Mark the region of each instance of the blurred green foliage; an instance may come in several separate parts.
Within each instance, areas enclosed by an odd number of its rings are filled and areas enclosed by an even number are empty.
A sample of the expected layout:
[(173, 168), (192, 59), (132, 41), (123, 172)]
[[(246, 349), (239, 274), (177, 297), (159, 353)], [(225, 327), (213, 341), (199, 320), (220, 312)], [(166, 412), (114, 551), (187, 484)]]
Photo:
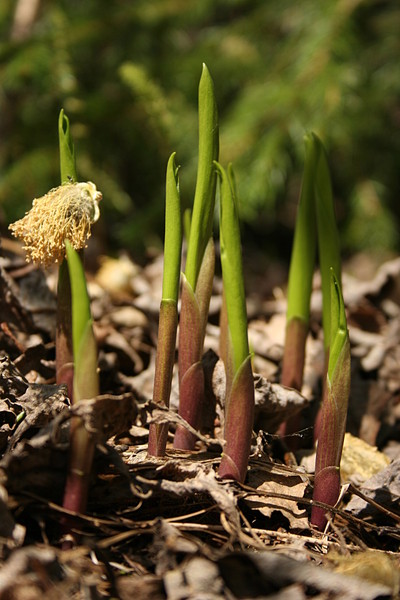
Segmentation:
[(221, 163), (234, 162), (245, 235), (265, 246), (291, 239), (304, 159), (303, 133), (314, 129), (328, 150), (340, 226), (345, 248), (352, 251), (372, 247), (400, 251), (398, 228), (400, 217), (400, 133), (400, 4), (394, 0), (302, 0), (219, 0), (113, 0), (39, 0), (36, 18), (22, 29), (15, 14), (23, 0), (2, 0), (0, 8), (0, 193), (2, 230), (28, 208), (33, 197), (42, 195), (58, 182), (57, 116), (62, 106), (69, 117), (78, 159), (78, 179), (93, 180), (104, 194), (102, 232), (109, 251), (122, 246), (139, 251), (163, 234), (165, 169), (170, 152), (177, 151), (183, 204), (188, 206), (192, 203), (197, 161), (197, 89), (203, 61), (207, 63), (214, 80), (220, 116)]

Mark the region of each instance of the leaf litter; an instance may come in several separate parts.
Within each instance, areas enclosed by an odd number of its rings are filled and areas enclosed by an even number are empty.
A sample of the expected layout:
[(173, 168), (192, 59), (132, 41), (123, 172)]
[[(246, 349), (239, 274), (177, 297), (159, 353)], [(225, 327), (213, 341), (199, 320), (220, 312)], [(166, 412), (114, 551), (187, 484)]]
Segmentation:
[[(351, 448), (341, 502), (329, 512), (329, 526), (323, 534), (309, 527), (313, 474), (312, 422), (320, 396), (323, 359), (320, 325), (320, 293), (316, 276), (312, 301), (313, 315), (308, 342), (303, 394), (279, 386), (285, 308), (283, 288), (270, 289), (267, 302), (250, 289), (250, 336), (254, 353), (256, 402), (256, 421), (246, 484), (219, 480), (217, 472), (222, 447), (224, 375), (215, 352), (218, 347), (218, 280), (206, 335), (206, 352), (203, 361), (207, 384), (207, 414), (194, 452), (176, 451), (169, 442), (165, 458), (155, 459), (146, 455), (149, 422), (170, 422), (170, 443), (177, 423), (183, 424), (176, 412), (176, 384), (170, 409), (161, 409), (151, 401), (157, 328), (157, 310), (162, 264), (159, 258), (143, 269), (125, 258), (104, 260), (98, 276), (89, 281), (99, 352), (101, 397), (71, 408), (63, 386), (54, 385), (54, 274), (26, 267), (6, 242), (0, 261), (1, 310), (0, 349), (0, 598), (19, 600), (23, 598), (204, 598), (395, 598), (399, 591), (400, 492), (399, 487), (399, 349), (400, 262), (396, 260), (382, 266), (372, 280), (361, 282), (349, 276), (344, 278), (344, 295), (347, 305), (353, 356), (353, 379), (347, 434), (356, 440)], [(82, 541), (74, 548), (63, 551), (59, 524), (65, 511), (61, 507), (67, 460), (70, 415), (79, 413), (96, 439), (97, 446), (87, 515), (75, 515), (74, 523)], [(302, 424), (299, 434), (305, 447), (304, 456), (286, 454), (276, 434), (280, 422), (301, 408)], [(379, 465), (370, 473), (371, 451)]]

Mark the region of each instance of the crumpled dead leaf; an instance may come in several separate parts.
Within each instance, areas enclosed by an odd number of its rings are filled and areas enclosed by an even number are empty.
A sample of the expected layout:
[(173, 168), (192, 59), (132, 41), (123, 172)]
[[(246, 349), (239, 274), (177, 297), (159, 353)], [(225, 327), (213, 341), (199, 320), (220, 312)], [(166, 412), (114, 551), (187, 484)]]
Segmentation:
[(375, 447), (356, 437), (347, 432), (344, 438), (343, 450), (340, 465), (341, 480), (344, 482), (350, 481), (358, 486), (386, 467), (390, 462), (389, 458)]
[(354, 305), (362, 302), (365, 297), (376, 297), (386, 288), (392, 283), (392, 288), (391, 293), (385, 296), (391, 298), (398, 304), (400, 299), (399, 292), (399, 288), (396, 284), (399, 278), (400, 272), (400, 258), (395, 258), (384, 263), (379, 267), (374, 277), (368, 281), (361, 281), (346, 274), (343, 281), (344, 292), (344, 298), (346, 305)]
[(17, 285), (0, 262), (0, 307), (1, 321), (9, 324), (12, 323), (18, 326), (19, 329), (23, 331), (31, 331), (33, 328), (33, 324), (32, 319), (28, 312), (21, 302)]
[(19, 371), (8, 357), (4, 356), (0, 360), (0, 413), (2, 413), (2, 424), (0, 428), (0, 449), (4, 449), (7, 445), (11, 448), (31, 429), (38, 429), (50, 422), (53, 417), (66, 409), (69, 402), (66, 392), (66, 387), (57, 385), (31, 384)]
[[(400, 503), (400, 457), (393, 461), (385, 468), (366, 481), (359, 488), (363, 495), (371, 499), (375, 502), (397, 513), (398, 514)], [(360, 497), (353, 495), (345, 510), (359, 517), (364, 517), (368, 515), (375, 515), (379, 512), (377, 508)]]
[(362, 600), (380, 600), (391, 597), (391, 589), (385, 585), (366, 582), (361, 579), (335, 573), (316, 565), (296, 560), (272, 551), (255, 553), (245, 552), (235, 553), (222, 557), (218, 562), (223, 579), (235, 598), (277, 598), (283, 599), (293, 598), (303, 600), (308, 597), (307, 590), (313, 589), (313, 594), (323, 599), (328, 595), (330, 599)]
[[(249, 472), (249, 485), (253, 487), (262, 494), (247, 495), (245, 502), (251, 509), (256, 511), (269, 518), (272, 516), (273, 512), (278, 511), (289, 521), (289, 529), (302, 530), (309, 529), (308, 515), (304, 507), (300, 507), (296, 502), (296, 498), (303, 498), (308, 484), (308, 478), (300, 474), (281, 469), (277, 466), (271, 464), (267, 474), (264, 470), (257, 470), (255, 464)], [(293, 496), (293, 501), (289, 497)]]
[[(158, 469), (158, 476), (162, 475), (158, 486), (164, 491), (173, 494), (177, 496), (186, 498), (191, 495), (200, 494), (206, 494), (212, 498), (221, 512), (221, 523), (229, 535), (234, 539), (240, 538), (241, 534), (241, 527), (235, 494), (234, 494), (229, 482), (223, 482), (217, 478), (216, 472), (210, 463), (190, 462), (169, 461)], [(175, 473), (174, 479), (171, 477), (171, 467)]]
[(82, 401), (74, 404), (71, 408), (71, 414), (78, 416), (84, 421), (85, 427), (95, 441), (95, 443), (103, 443), (111, 437), (117, 435), (128, 432), (130, 428), (134, 423), (137, 415), (137, 406), (134, 396), (130, 392), (119, 396), (113, 396), (109, 394), (100, 395), (96, 398)]
[[(301, 410), (308, 405), (309, 400), (303, 396), (296, 390), (281, 385), (277, 383), (272, 383), (265, 378), (258, 374), (254, 373), (255, 399), (255, 421), (254, 428), (257, 430), (261, 429), (270, 433), (276, 431), (281, 423), (289, 418)], [(217, 401), (218, 413), (222, 424), (223, 424), (225, 399), (225, 369), (222, 360), (218, 360), (215, 365), (212, 377), (212, 388)]]

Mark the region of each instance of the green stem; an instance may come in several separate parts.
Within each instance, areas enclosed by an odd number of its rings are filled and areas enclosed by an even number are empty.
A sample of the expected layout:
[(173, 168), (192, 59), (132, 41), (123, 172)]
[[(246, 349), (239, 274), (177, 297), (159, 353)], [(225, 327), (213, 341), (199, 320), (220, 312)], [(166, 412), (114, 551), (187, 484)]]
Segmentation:
[[(289, 273), (287, 301), (288, 301), (284, 351), (282, 366), (281, 382), (283, 386), (295, 388), (301, 392), (305, 357), (305, 346), (308, 332), (313, 273), (314, 273), (317, 241), (315, 197), (315, 180), (320, 148), (316, 136), (312, 133), (305, 136), (305, 143), (306, 149), (304, 171), (297, 215)], [(289, 435), (299, 430), (300, 426), (300, 414), (296, 414), (280, 426), (279, 433), (284, 439), (285, 445), (291, 450), (297, 449), (299, 438)]]
[[(164, 260), (162, 299), (160, 308), (158, 338), (153, 395), (153, 401), (163, 406), (169, 406), (174, 363), (175, 359), (176, 336), (178, 320), (177, 306), (179, 290), (182, 240), (182, 224), (178, 174), (178, 169), (175, 162), (175, 152), (170, 157), (167, 167), (166, 189)], [(168, 432), (168, 424), (151, 424), (149, 430), (148, 454), (154, 456), (164, 456), (165, 454)]]
[[(68, 240), (65, 240), (71, 286), (72, 324), (72, 334), (74, 362), (74, 403), (96, 398), (99, 394), (99, 379), (97, 371), (97, 346), (93, 331), (89, 297), (87, 291), (84, 269), (79, 255), (72, 247)], [(74, 416), (71, 421), (69, 466), (64, 495), (63, 507), (77, 513), (84, 513), (86, 509), (90, 475), (95, 447), (94, 439), (80, 417)], [(63, 527), (70, 532), (73, 526), (73, 521), (66, 519)]]
[[(184, 280), (182, 290), (179, 342), (179, 379), (180, 389), (179, 412), (194, 428), (200, 428), (204, 399), (204, 376), (201, 363), (202, 352), (214, 271), (214, 254), (212, 240), (212, 229), (215, 200), (216, 177), (213, 161), (218, 158), (219, 145), (217, 108), (215, 99), (213, 81), (207, 68), (204, 63), (199, 86), (199, 151), (196, 187), (191, 220)], [(196, 438), (182, 427), (178, 427), (175, 435), (174, 446), (178, 448), (193, 449)], [(190, 320), (192, 315), (196, 321)]]
[(223, 326), (221, 346), (225, 363), (226, 379), (225, 424), (225, 445), (219, 470), (220, 478), (231, 478), (243, 482), (246, 476), (250, 449), (254, 415), (254, 385), (248, 341), (246, 301), (243, 272), (239, 220), (237, 210), (233, 173), (230, 166), (228, 173), (215, 161), (216, 170), (220, 178), (220, 237), (221, 259), (224, 293), (224, 301), (221, 322)]
[[(59, 384), (67, 384), (68, 396), (73, 402), (73, 361), (72, 338), (71, 295), (71, 288), (68, 268), (65, 261), (60, 264), (58, 277), (57, 296), (56, 333), (56, 382)], [(75, 162), (75, 156), (73, 144), (70, 132), (69, 120), (62, 109), (59, 116), (58, 129), (59, 139), (60, 161), (61, 184), (71, 183), (77, 181), (77, 176)]]
[(336, 222), (329, 168), (325, 149), (321, 141), (314, 135), (319, 146), (318, 159), (318, 163), (315, 180), (316, 214), (318, 238), (318, 244), (319, 260), (322, 284), (323, 314), (324, 346), (327, 352), (330, 346), (331, 322), (331, 275), (330, 270), (333, 269), (338, 278), (339, 286), (341, 279), (341, 265), (339, 237)]
[(219, 146), (217, 109), (214, 92), (214, 85), (207, 67), (204, 63), (199, 86), (199, 151), (197, 177), (190, 232), (190, 237), (188, 245), (185, 273), (187, 279), (193, 290), (195, 290), (204, 252), (211, 236), (214, 212), (216, 177), (213, 161), (218, 159)]

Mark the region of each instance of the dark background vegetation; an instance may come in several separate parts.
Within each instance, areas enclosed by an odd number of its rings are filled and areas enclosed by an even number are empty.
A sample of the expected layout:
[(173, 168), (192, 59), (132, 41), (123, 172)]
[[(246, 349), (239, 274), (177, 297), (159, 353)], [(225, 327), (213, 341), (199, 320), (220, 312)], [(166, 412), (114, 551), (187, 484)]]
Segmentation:
[(197, 159), (197, 89), (203, 60), (208, 66), (214, 79), (220, 115), (221, 163), (233, 162), (238, 183), (245, 239), (274, 255), (288, 257), (303, 163), (303, 133), (312, 129), (322, 137), (329, 155), (344, 251), (398, 252), (400, 211), (400, 4), (394, 0), (302, 0), (138, 0), (27, 0), (27, 6), (36, 9), (24, 25), (20, 17), (24, 0), (1, 0), (0, 7), (0, 175), (1, 228), (4, 233), (9, 222), (21, 217), (33, 199), (59, 183), (57, 120), (61, 106), (70, 118), (77, 153), (79, 179), (94, 181), (103, 194), (102, 222), (97, 226), (109, 254), (125, 248), (140, 257), (147, 245), (160, 244), (163, 228), (165, 166), (170, 153), (176, 149), (181, 171), (181, 190), (185, 207), (192, 203)]

